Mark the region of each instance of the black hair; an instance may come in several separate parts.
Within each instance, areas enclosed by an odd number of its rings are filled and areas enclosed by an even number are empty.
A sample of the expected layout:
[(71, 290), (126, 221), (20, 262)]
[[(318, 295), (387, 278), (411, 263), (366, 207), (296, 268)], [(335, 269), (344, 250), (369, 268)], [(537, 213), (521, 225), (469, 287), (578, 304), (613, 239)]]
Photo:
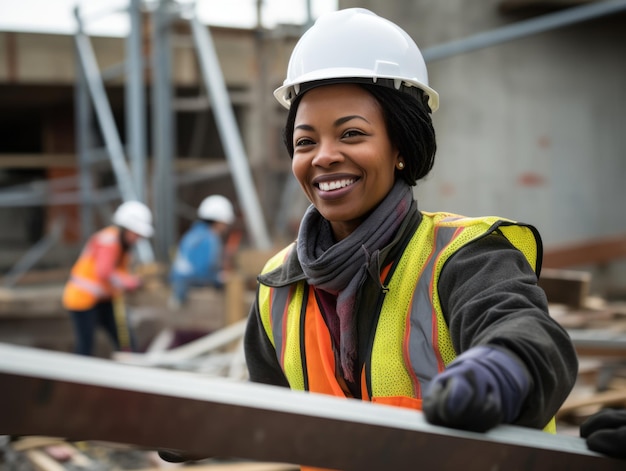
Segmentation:
[[(381, 106), (385, 123), (390, 140), (397, 148), (404, 162), (405, 166), (403, 170), (396, 170), (397, 176), (401, 177), (411, 186), (415, 186), (417, 181), (425, 177), (433, 168), (436, 151), (436, 138), (431, 116), (431, 110), (428, 104), (428, 96), (419, 88), (402, 86), (401, 90), (396, 90), (393, 85), (381, 84), (381, 80), (376, 84), (370, 82), (364, 83), (356, 82), (374, 97)], [(291, 159), (294, 152), (293, 139), (296, 111), (304, 92), (301, 92), (292, 102), (283, 132), (283, 141)], [(346, 83), (355, 83), (353, 80)], [(338, 83), (334, 81), (328, 83)]]

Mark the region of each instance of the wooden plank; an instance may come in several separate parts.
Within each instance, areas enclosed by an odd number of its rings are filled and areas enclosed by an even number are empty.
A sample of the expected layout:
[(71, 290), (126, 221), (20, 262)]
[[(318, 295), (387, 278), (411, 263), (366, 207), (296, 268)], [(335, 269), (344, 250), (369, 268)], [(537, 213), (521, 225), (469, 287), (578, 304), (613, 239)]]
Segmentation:
[(24, 453), (36, 471), (66, 471), (66, 468), (61, 464), (41, 450), (35, 449), (37, 450), (29, 450)]
[(70, 267), (62, 267), (64, 268), (41, 269), (31, 270), (23, 274), (20, 278), (17, 284), (19, 286), (25, 285), (57, 283), (58, 284), (63, 285), (68, 278), (70, 271)]
[(559, 410), (557, 415), (560, 417), (571, 413), (577, 409), (594, 405), (603, 406), (626, 406), (626, 390), (619, 389), (615, 390), (612, 390), (597, 392), (589, 396), (583, 397), (574, 397), (568, 398)]
[(538, 282), (539, 286), (543, 288), (550, 303), (563, 304), (569, 307), (577, 309), (583, 307), (588, 296), (591, 279), (591, 274), (583, 271), (543, 268)]
[(253, 384), (180, 372), (122, 365), (106, 360), (0, 344), (0, 379), (2, 391), (0, 434), (21, 435), (48, 435), (131, 444), (146, 449), (184, 450), (195, 456), (231, 457), (263, 462), (293, 463), (351, 471), (364, 470), (413, 469), (417, 461), (423, 469), (442, 470), (461, 468), (465, 470), (505, 469), (509, 471), (550, 471), (554, 469), (611, 471), (623, 470), (624, 461), (601, 456), (588, 450), (584, 441), (578, 437), (548, 434), (541, 431), (511, 426), (499, 426), (484, 434), (439, 427), (427, 423), (421, 413), (407, 409), (296, 391), (259, 384)]
[(626, 235), (623, 234), (609, 237), (592, 239), (587, 241), (563, 245), (544, 250), (543, 261), (542, 267), (546, 268), (569, 268), (573, 267), (605, 264), (620, 259), (626, 258)]
[(0, 154), (0, 168), (9, 168), (13, 169), (18, 168), (28, 169), (49, 168), (58, 167), (71, 168), (76, 167), (76, 156), (72, 153), (52, 153), (30, 154), (6, 154)]
[(63, 438), (54, 437), (34, 436), (30, 436), (28, 437), (24, 437), (11, 443), (11, 448), (17, 451), (25, 451), (29, 449), (35, 448), (39, 448), (48, 446), (53, 445), (57, 445), (66, 442)]

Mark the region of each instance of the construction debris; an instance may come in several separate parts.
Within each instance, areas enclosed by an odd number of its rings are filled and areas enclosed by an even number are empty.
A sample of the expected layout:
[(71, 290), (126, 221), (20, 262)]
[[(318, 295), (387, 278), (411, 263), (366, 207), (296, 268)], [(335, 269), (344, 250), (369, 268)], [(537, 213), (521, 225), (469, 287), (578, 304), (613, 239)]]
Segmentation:
[(208, 458), (204, 460), (185, 463), (170, 463), (161, 459), (157, 452), (113, 443), (92, 441), (70, 442), (59, 438), (36, 436), (13, 438), (6, 436), (0, 436), (0, 453), (5, 467), (0, 468), (9, 471), (159, 471), (166, 469), (190, 469), (190, 471), (296, 471), (300, 468), (293, 465), (277, 463), (261, 463), (249, 461)]

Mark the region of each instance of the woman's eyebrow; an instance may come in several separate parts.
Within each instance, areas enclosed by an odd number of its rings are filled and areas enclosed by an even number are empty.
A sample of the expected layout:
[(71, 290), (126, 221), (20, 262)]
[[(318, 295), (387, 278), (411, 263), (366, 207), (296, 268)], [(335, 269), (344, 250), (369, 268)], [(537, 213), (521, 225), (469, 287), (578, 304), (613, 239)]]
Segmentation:
[(343, 117), (337, 119), (334, 123), (335, 127), (343, 124), (351, 120), (355, 119), (359, 119), (369, 123), (367, 119), (360, 115), (351, 115)]
[[(358, 115), (351, 115), (339, 118), (333, 123), (335, 128), (351, 120), (356, 119), (362, 120), (368, 123), (370, 122), (362, 116)], [(298, 129), (309, 131), (313, 131), (314, 130), (313, 126), (306, 124), (300, 124), (295, 126), (293, 130)]]
[(294, 127), (294, 131), (296, 129), (300, 129), (308, 131), (312, 131), (314, 130), (313, 126), (306, 124), (301, 124)]

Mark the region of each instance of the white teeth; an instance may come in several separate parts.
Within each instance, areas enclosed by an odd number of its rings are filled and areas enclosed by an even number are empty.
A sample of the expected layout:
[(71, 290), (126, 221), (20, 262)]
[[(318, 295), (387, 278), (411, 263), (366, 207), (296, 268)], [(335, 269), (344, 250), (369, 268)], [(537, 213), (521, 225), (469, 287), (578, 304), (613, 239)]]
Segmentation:
[(323, 191), (330, 191), (345, 187), (354, 183), (355, 179), (345, 179), (331, 182), (325, 182), (319, 183), (319, 188)]

